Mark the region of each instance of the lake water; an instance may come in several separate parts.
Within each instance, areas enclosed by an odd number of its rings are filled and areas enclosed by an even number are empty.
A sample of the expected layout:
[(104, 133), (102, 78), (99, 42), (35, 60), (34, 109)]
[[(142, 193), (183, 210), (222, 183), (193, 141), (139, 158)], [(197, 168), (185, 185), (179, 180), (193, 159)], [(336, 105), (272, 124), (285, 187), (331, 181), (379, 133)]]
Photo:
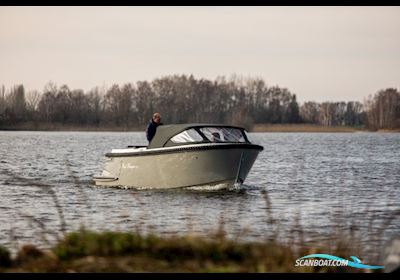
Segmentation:
[[(223, 228), (229, 236), (250, 240), (262, 240), (276, 231), (281, 240), (294, 238), (293, 230), (301, 228), (305, 242), (329, 240), (335, 231), (347, 235), (353, 228), (361, 235), (351, 240), (366, 246), (384, 241), (400, 231), (400, 217), (393, 214), (400, 209), (400, 133), (251, 133), (250, 137), (256, 143), (264, 146), (264, 151), (260, 153), (244, 185), (237, 189), (220, 191), (202, 190), (171, 190), (161, 191), (95, 187), (91, 182), (92, 175), (101, 173), (105, 153), (114, 148), (122, 148), (134, 144), (146, 144), (144, 133), (132, 132), (123, 133), (105, 132), (18, 132), (0, 131), (0, 245), (15, 248), (21, 244), (32, 243), (42, 247), (49, 246), (44, 239), (54, 243), (54, 233), (60, 233), (60, 213), (64, 216), (67, 231), (76, 230), (82, 225), (93, 230), (152, 231), (165, 235), (191, 233), (206, 235), (217, 230), (223, 220)], [(268, 195), (272, 206), (267, 208), (264, 190)], [(275, 222), (269, 223), (269, 209)]]

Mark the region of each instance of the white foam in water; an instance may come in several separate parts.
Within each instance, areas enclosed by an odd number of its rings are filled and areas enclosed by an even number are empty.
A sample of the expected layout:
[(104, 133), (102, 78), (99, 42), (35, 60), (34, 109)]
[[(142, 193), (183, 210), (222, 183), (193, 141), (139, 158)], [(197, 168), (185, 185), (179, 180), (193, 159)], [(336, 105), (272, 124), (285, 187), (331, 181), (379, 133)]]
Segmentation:
[(189, 190), (204, 191), (216, 191), (225, 189), (230, 190), (236, 189), (240, 188), (241, 184), (240, 183), (236, 183), (232, 186), (231, 184), (225, 183), (220, 183), (222, 184), (210, 185), (206, 185), (187, 187), (183, 189), (185, 189)]
[[(201, 191), (212, 191), (225, 190), (223, 189), (230, 190), (237, 190), (241, 188), (242, 184), (240, 183), (236, 183), (233, 185), (226, 183), (220, 183), (222, 184), (210, 185), (205, 185), (195, 186), (180, 188), (175, 188), (178, 189), (190, 190)], [(116, 188), (123, 189), (128, 190), (126, 189), (145, 190), (163, 190), (164, 188), (155, 188), (144, 187), (124, 186), (121, 185), (117, 186), (107, 186), (97, 185), (96, 187)], [(172, 189), (170, 188), (166, 188), (164, 189)]]

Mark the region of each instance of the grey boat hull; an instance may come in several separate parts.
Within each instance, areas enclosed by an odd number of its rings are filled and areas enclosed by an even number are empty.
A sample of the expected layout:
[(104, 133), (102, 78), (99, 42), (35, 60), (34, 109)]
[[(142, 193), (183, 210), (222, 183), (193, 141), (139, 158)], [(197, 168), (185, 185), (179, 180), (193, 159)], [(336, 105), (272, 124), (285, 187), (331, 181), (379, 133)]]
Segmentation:
[(188, 147), (159, 150), (148, 150), (147, 152), (126, 154), (107, 154), (107, 158), (102, 175), (94, 177), (95, 184), (103, 186), (126, 186), (140, 188), (163, 189), (222, 184), (228, 186), (244, 182), (262, 147), (254, 144), (216, 144), (212, 145), (202, 145), (194, 147)]

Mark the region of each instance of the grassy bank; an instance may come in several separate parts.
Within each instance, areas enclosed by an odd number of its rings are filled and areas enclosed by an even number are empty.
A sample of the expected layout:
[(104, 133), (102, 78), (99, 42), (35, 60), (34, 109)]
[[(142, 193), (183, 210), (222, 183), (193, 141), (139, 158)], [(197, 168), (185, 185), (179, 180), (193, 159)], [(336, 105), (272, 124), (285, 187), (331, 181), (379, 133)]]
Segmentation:
[(390, 133), (395, 132), (399, 133), (400, 132), (400, 128), (396, 129), (378, 129), (377, 132), (384, 133)]
[(106, 232), (100, 233), (82, 230), (77, 232), (70, 233), (50, 250), (42, 251), (31, 245), (24, 246), (20, 249), (15, 258), (10, 258), (7, 249), (0, 247), (0, 272), (369, 272), (347, 267), (295, 267), (295, 261), (299, 256), (320, 252), (324, 252), (347, 258), (354, 253), (347, 245), (339, 243), (334, 247), (321, 247), (303, 248), (297, 252), (288, 244), (279, 244), (274, 241), (252, 242), (245, 243), (227, 239), (222, 235), (217, 234), (207, 238), (187, 235), (182, 237), (166, 237), (162, 238), (152, 234), (146, 235), (135, 233)]
[(23, 131), (107, 131), (116, 132), (137, 131), (145, 131), (145, 127), (126, 126), (108, 125), (79, 125), (56, 123), (47, 123), (25, 122), (27, 123), (22, 123), (14, 125), (8, 126), (0, 126), (0, 130)]
[[(25, 123), (22, 123), (10, 126), (0, 126), (0, 130), (25, 131), (100, 131), (123, 132), (131, 132), (133, 131), (144, 132), (146, 128), (144, 127), (131, 126), (103, 125), (79, 125), (56, 123), (42, 123), (29, 122)], [(339, 126), (328, 126), (309, 124), (263, 124), (254, 124), (249, 131), (252, 132), (329, 132), (333, 133), (338, 132), (352, 132), (369, 131), (368, 129), (361, 127)], [(400, 129), (380, 129), (376, 131), (383, 133), (388, 132), (400, 132)]]
[(308, 124), (255, 124), (253, 127), (252, 132), (329, 132), (333, 133), (338, 132), (351, 132), (364, 131), (360, 128), (351, 127), (345, 126), (328, 126)]
[[(145, 127), (124, 126), (108, 125), (101, 125), (97, 126), (93, 125), (76, 125), (57, 123), (35, 123), (32, 122), (28, 123), (23, 123), (10, 126), (0, 126), (0, 130), (25, 131), (104, 131), (119, 132), (136, 131), (141, 132), (145, 131)], [(361, 131), (361, 129), (350, 127), (338, 126), (326, 127), (328, 126), (305, 124), (255, 124), (249, 132), (352, 132)]]

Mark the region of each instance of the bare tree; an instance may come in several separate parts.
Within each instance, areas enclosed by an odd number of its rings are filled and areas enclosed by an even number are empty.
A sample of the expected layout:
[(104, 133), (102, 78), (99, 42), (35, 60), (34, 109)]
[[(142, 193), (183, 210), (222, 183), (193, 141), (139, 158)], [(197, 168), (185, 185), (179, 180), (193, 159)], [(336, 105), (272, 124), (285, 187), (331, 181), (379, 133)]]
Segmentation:
[(33, 112), (37, 110), (38, 104), (40, 100), (40, 93), (36, 90), (32, 91), (27, 92), (26, 97), (26, 107), (28, 111)]
[(362, 125), (367, 122), (370, 128), (394, 128), (400, 126), (400, 98), (397, 89), (382, 90), (365, 100), (364, 105), (359, 102), (306, 102), (299, 107), (296, 95), (285, 88), (277, 86), (268, 86), (263, 79), (233, 75), (227, 79), (223, 76), (218, 77), (213, 81), (205, 79), (196, 79), (191, 75), (171, 75), (148, 81), (140, 81), (135, 84), (115, 85), (102, 91), (98, 88), (85, 92), (79, 89), (70, 90), (66, 84), (58, 88), (54, 82), (47, 83), (42, 92), (34, 91), (28, 92), (26, 96), (22, 85), (18, 85), (6, 91), (3, 85), (0, 89), (0, 124), (7, 124), (38, 119), (44, 122), (55, 122), (81, 124), (112, 124), (128, 127), (144, 127), (155, 111), (161, 111), (164, 121), (170, 123), (197, 122), (226, 123), (250, 127), (255, 123), (296, 123), (301, 122), (326, 125)]
[(302, 120), (306, 123), (310, 123), (315, 124), (319, 123), (320, 106), (321, 105), (315, 102), (309, 101), (307, 102), (305, 102), (300, 108), (300, 115)]
[(374, 96), (370, 96), (365, 100), (364, 105), (366, 110), (368, 125), (369, 128), (374, 129), (391, 129), (400, 127), (400, 94), (398, 90), (393, 88), (387, 88), (387, 89), (378, 91)]

